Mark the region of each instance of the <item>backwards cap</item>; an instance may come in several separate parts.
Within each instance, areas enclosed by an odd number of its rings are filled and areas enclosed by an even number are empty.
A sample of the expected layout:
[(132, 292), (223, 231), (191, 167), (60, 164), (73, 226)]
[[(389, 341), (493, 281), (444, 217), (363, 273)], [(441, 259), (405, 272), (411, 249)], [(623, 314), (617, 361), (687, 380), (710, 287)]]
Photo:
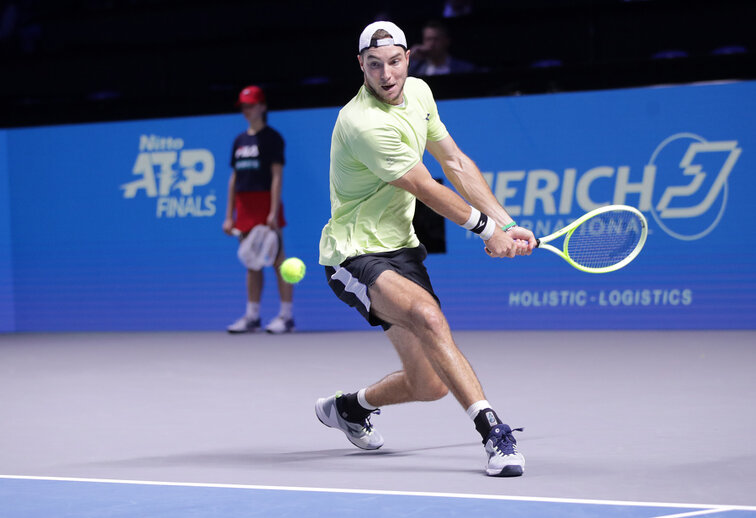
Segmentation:
[[(406, 37), (404, 33), (398, 26), (391, 22), (387, 21), (377, 21), (368, 25), (362, 32), (359, 39), (359, 53), (370, 47), (378, 47), (392, 45), (402, 46), (406, 51), (407, 47)], [(392, 36), (379, 39), (373, 38), (373, 34), (382, 28)]]

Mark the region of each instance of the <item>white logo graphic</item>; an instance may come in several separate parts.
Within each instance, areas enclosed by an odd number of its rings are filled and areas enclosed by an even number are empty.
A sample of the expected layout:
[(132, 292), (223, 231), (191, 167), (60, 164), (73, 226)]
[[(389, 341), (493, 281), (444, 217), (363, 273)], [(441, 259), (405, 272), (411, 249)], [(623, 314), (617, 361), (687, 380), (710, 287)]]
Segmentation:
[(242, 158), (259, 157), (259, 149), (256, 144), (251, 146), (243, 146), (236, 149), (235, 154), (235, 158)]
[(598, 165), (582, 170), (570, 166), (560, 171), (546, 169), (514, 170), (482, 173), (497, 199), (517, 221), (519, 225), (529, 228), (537, 235), (547, 235), (565, 226), (583, 213), (610, 204), (625, 204), (634, 206), (643, 212), (650, 212), (662, 230), (676, 239), (693, 240), (702, 238), (714, 229), (719, 222), (726, 207), (728, 179), (742, 151), (736, 140), (710, 141), (690, 133), (678, 133), (664, 140), (653, 153), (647, 165), (633, 168), (629, 165)]
[(183, 149), (184, 143), (180, 138), (141, 135), (138, 154), (131, 173), (142, 178), (120, 185), (125, 199), (135, 198), (141, 189), (150, 198), (156, 198), (156, 217), (211, 217), (216, 213), (215, 194), (195, 195), (195, 188), (207, 185), (213, 178), (215, 163), (213, 154), (208, 149)]
[[(653, 153), (648, 165), (656, 169), (662, 152), (670, 146), (688, 145), (677, 168), (670, 164), (664, 175), (667, 185), (678, 179), (680, 184), (667, 186), (657, 203), (651, 210), (652, 215), (661, 228), (670, 235), (682, 240), (693, 240), (702, 238), (715, 228), (723, 215), (726, 206), (728, 190), (727, 180), (742, 151), (737, 141), (724, 141), (710, 142), (697, 135), (686, 133), (682, 133), (671, 136), (661, 143)], [(703, 219), (712, 221), (705, 229), (700, 228), (673, 230), (670, 220), (696, 218), (713, 211), (717, 213)], [(702, 162), (712, 163), (705, 154), (711, 154), (719, 160), (711, 165), (720, 169), (706, 171)], [(678, 152), (673, 150), (672, 157)]]

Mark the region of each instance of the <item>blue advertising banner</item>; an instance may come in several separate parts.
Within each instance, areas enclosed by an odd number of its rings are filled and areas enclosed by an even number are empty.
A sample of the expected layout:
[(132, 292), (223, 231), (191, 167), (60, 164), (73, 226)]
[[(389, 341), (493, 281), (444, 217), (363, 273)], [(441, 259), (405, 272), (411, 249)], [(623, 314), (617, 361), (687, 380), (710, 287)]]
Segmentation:
[[(520, 224), (533, 229), (537, 236), (546, 235), (597, 206), (615, 203), (637, 206), (649, 219), (650, 234), (645, 249), (629, 267), (608, 275), (587, 275), (572, 269), (551, 253), (537, 250), (531, 257), (493, 266), (453, 237), (459, 248), (438, 261), (459, 259), (457, 266), (446, 265), (447, 271), (462, 270), (469, 282), (480, 283), (476, 301), (478, 314), (489, 320), (507, 319), (527, 328), (753, 328), (756, 323), (756, 239), (747, 224), (755, 206), (749, 191), (754, 188), (752, 147), (756, 142), (756, 123), (743, 115), (756, 106), (755, 83), (641, 89), (443, 103), (440, 113), (461, 147), (476, 160), (499, 200)], [(460, 329), (481, 326), (451, 310), (451, 323)], [(476, 250), (481, 245), (472, 238), (469, 244)]]
[[(548, 251), (537, 250), (529, 257), (498, 260), (488, 258), (478, 237), (447, 221), (446, 228), (447, 253), (430, 255), (426, 265), (453, 329), (720, 329), (756, 327), (756, 236), (752, 229), (754, 172), (756, 82), (734, 83), (439, 102), (440, 116), (461, 148), (477, 163), (495, 194), (520, 225), (531, 227), (538, 236), (546, 235), (598, 206), (619, 202), (639, 208), (648, 218), (650, 232), (646, 247), (635, 261), (618, 272), (600, 275), (579, 272)], [(0, 331), (223, 329), (245, 310), (244, 270), (236, 258), (236, 241), (221, 232), (227, 200), (231, 143), (247, 126), (241, 115), (217, 116), (6, 130), (0, 161)], [(299, 330), (365, 329), (368, 324), (331, 294), (317, 260), (320, 232), (330, 213), (328, 178), (330, 136), (339, 109), (322, 109), (270, 112), (269, 123), (287, 140), (283, 197), (288, 225), (284, 232), (287, 255), (303, 258), (309, 273), (295, 289), (295, 316)], [(262, 319), (276, 315), (278, 301), (273, 271), (267, 268)], [(424, 160), (435, 177), (443, 174), (429, 153)]]
[(10, 209), (9, 180), (7, 168), (7, 147), (6, 142), (7, 132), (0, 130), (0, 332), (14, 330), (15, 312), (13, 291), (12, 242), (10, 219)]

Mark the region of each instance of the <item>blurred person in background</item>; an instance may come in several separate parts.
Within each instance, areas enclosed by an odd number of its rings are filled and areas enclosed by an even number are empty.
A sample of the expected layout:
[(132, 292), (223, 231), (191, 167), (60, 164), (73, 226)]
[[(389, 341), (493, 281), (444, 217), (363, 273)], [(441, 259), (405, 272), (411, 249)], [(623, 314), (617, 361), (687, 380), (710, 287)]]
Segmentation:
[[(293, 301), (293, 286), (282, 279), (279, 268), (285, 257), (282, 235), (282, 229), (286, 224), (281, 197), (284, 165), (284, 139), (276, 130), (267, 125), (267, 106), (264, 92), (259, 86), (250, 85), (240, 92), (237, 104), (250, 126), (234, 140), (231, 159), (232, 172), (228, 183), (228, 200), (225, 219), (223, 223), (223, 231), (230, 235), (238, 235), (243, 240), (256, 226), (265, 225), (278, 235), (278, 248), (273, 264), (276, 273), (280, 300), (279, 314), (264, 328), (267, 332), (275, 334), (292, 332), (294, 328), (292, 307)], [(247, 302), (245, 314), (226, 329), (231, 333), (243, 333), (256, 332), (261, 329), (260, 306), (264, 279), (262, 269), (248, 268), (246, 276)]]
[(449, 52), (451, 41), (446, 25), (436, 20), (431, 20), (424, 25), (422, 31), (422, 43), (414, 45), (411, 50), (409, 69), (409, 76), (427, 76), (475, 72), (479, 69), (472, 63), (453, 57)]

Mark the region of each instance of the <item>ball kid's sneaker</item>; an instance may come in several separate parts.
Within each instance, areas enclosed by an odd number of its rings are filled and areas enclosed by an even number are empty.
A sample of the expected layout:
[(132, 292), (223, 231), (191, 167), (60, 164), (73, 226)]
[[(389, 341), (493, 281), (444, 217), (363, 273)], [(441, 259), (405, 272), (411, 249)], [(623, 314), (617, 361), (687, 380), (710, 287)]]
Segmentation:
[(267, 325), (265, 329), (267, 333), (274, 334), (280, 334), (293, 332), (295, 330), (295, 326), (293, 318), (280, 315), (278, 315)]
[(261, 327), (261, 320), (258, 318), (254, 319), (249, 317), (245, 315), (240, 318), (232, 324), (227, 327), (227, 331), (232, 334), (243, 333), (253, 333), (259, 331)]

